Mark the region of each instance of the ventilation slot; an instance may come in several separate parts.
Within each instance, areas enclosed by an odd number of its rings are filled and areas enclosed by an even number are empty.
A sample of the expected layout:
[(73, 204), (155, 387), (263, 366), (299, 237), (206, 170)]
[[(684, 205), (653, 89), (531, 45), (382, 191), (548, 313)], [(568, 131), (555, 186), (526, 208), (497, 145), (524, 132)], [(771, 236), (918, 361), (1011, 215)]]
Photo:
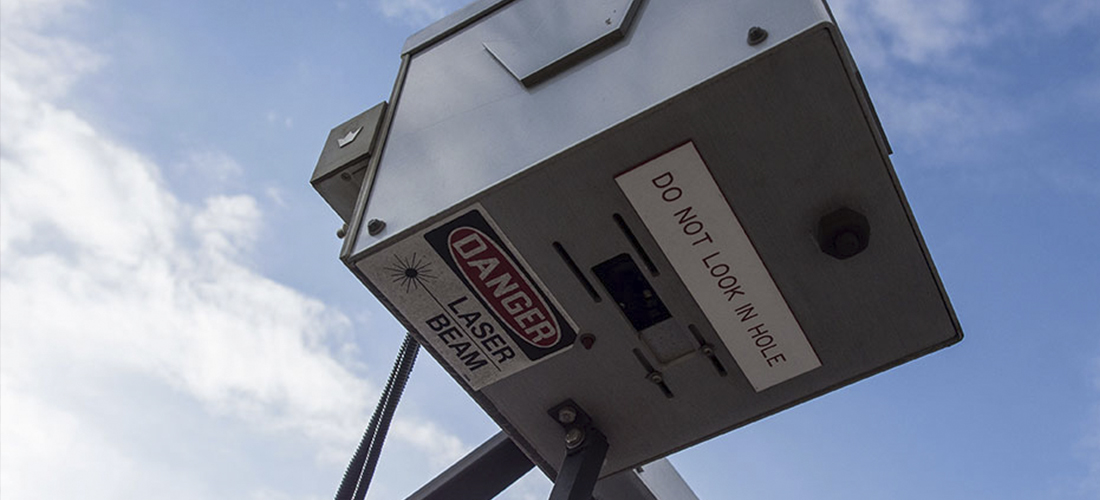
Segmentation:
[(552, 245), (560, 257), (576, 278), (581, 284), (595, 302), (601, 302), (601, 298), (592, 284), (585, 276), (570, 255), (559, 242), (553, 242)]
[(654, 276), (659, 276), (659, 272), (654, 263), (646, 251), (642, 246), (633, 232), (620, 214), (616, 213), (613, 217), (618, 226), (643, 262), (648, 271)]

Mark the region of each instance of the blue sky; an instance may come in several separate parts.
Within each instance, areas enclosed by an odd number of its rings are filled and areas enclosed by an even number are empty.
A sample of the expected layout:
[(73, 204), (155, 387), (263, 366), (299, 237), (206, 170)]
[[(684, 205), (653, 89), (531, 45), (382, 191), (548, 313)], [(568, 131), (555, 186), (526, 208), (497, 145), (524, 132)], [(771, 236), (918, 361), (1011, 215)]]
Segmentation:
[[(299, 2), (1, 0), (0, 5), (0, 491), (9, 499), (158, 497), (269, 500), (331, 498), (403, 335), (400, 327), (338, 261), (337, 218), (307, 184), (328, 130), (389, 96), (405, 36), (464, 4), (461, 0), (382, 0)], [(1100, 22), (1100, 1), (846, 0), (832, 3), (895, 150), (894, 163), (967, 336), (963, 343), (680, 453), (672, 461), (701, 498), (1095, 499), (1100, 496)], [(386, 447), (371, 498), (402, 498), (495, 431), (494, 425), (427, 356), (414, 374)], [(508, 499), (545, 498), (549, 483), (534, 473), (508, 491)]]

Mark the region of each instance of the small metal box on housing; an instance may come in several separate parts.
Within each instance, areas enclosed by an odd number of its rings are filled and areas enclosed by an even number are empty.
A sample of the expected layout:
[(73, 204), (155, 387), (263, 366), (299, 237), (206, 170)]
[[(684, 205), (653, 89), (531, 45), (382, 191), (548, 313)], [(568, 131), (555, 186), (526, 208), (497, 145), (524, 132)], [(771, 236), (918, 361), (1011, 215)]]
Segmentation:
[(384, 101), (331, 130), (310, 181), (313, 187), (339, 216), (347, 223), (352, 217), (355, 204), (362, 187), (370, 158), (373, 151), (378, 128), (386, 106)]
[(481, 0), (410, 38), (378, 144), (340, 258), (537, 465), (553, 478), (565, 454), (562, 426), (546, 413), (566, 400), (577, 402), (610, 444), (601, 477), (635, 467), (961, 340), (962, 333), (890, 163), (889, 148), (859, 74), (826, 3), (819, 0)]

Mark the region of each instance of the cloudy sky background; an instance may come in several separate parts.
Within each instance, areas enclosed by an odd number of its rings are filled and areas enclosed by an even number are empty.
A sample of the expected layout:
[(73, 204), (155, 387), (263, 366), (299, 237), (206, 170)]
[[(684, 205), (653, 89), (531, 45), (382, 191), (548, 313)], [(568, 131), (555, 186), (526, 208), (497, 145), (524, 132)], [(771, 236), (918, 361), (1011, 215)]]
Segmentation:
[[(404, 332), (337, 260), (336, 218), (307, 182), (329, 129), (389, 96), (405, 36), (466, 3), (461, 0), (361, 0), (306, 2), (0, 0), (0, 491), (5, 499), (210, 498), (268, 500), (331, 498), (387, 374)], [(838, 0), (832, 3), (895, 149), (894, 162), (967, 336), (964, 343), (673, 456), (674, 463), (702, 499), (899, 498), (1095, 499), (1100, 495), (1100, 27), (1100, 1)], [(495, 431), (492, 423), (426, 355), (417, 366), (383, 455), (371, 499), (402, 498)], [(509, 499), (545, 498), (549, 483), (534, 473), (508, 492)]]

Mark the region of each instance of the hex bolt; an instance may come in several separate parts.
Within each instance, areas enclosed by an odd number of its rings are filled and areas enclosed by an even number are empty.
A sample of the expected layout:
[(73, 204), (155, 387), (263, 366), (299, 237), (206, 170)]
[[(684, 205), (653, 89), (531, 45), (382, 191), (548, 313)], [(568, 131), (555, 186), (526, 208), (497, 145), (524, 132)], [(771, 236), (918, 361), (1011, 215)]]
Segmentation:
[(346, 235), (347, 231), (348, 228), (346, 223), (345, 223), (336, 231), (336, 235), (339, 239), (343, 239)]
[(768, 36), (768, 32), (764, 29), (758, 26), (754, 26), (749, 29), (747, 39), (747, 43), (751, 46), (758, 45), (766, 40)]
[(854, 255), (860, 251), (861, 242), (859, 237), (854, 231), (844, 230), (834, 237), (834, 246), (838, 254), (845, 255)]
[(821, 217), (818, 223), (817, 236), (821, 251), (837, 259), (842, 260), (850, 258), (864, 251), (869, 245), (871, 234), (870, 224), (866, 216), (847, 207), (842, 207)]
[(580, 446), (585, 441), (585, 433), (581, 428), (573, 427), (568, 430), (565, 435), (565, 443), (568, 449), (574, 449)]
[(559, 409), (557, 417), (559, 423), (566, 425), (572, 424), (576, 421), (577, 415), (576, 409), (570, 406), (566, 406)]
[(377, 219), (369, 219), (367, 226), (369, 236), (376, 236), (383, 231), (386, 225), (384, 221)]

